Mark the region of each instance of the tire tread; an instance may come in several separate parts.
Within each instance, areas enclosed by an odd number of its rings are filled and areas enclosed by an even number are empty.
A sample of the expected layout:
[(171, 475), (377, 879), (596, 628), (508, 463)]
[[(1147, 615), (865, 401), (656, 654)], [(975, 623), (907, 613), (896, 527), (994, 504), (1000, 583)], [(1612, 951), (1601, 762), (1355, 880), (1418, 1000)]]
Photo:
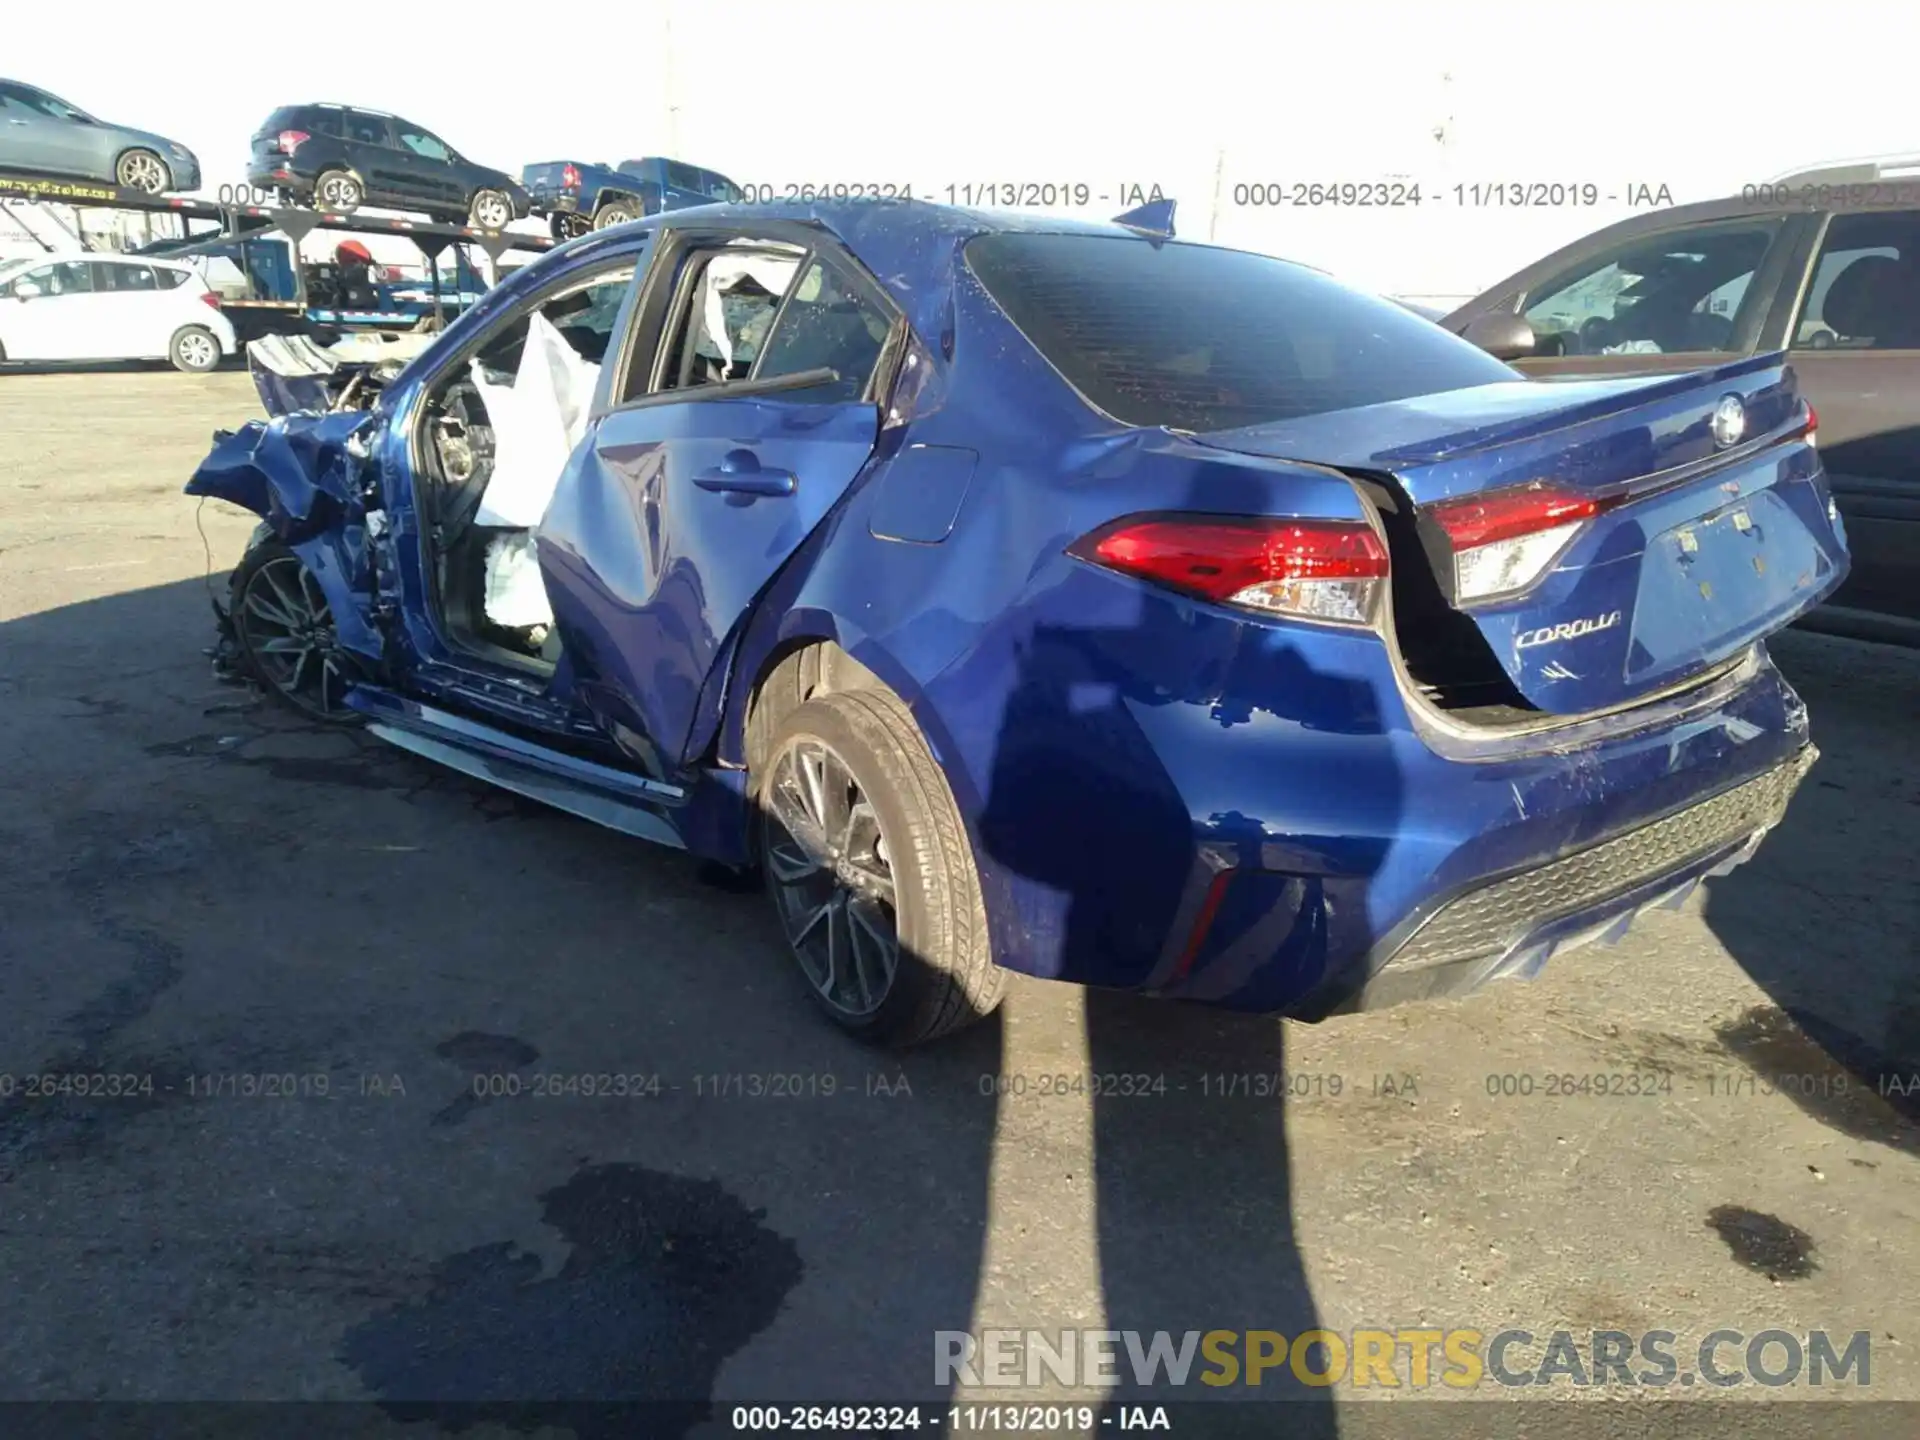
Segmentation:
[[(917, 957), (930, 982), (912, 1012), (880, 1039), (898, 1048), (919, 1045), (964, 1028), (991, 1013), (1003, 997), (1007, 973), (993, 959), (983, 894), (966, 831), (950, 788), (906, 705), (887, 691), (856, 688), (808, 700), (781, 723), (780, 736), (808, 730), (809, 713), (822, 708), (836, 713), (870, 754), (881, 773), (880, 780), (902, 799), (909, 817), (906, 835), (889, 838), (912, 846), (924, 882), (921, 898), (937, 932), (928, 948), (934, 953)], [(777, 738), (767, 753), (776, 755), (781, 747)]]

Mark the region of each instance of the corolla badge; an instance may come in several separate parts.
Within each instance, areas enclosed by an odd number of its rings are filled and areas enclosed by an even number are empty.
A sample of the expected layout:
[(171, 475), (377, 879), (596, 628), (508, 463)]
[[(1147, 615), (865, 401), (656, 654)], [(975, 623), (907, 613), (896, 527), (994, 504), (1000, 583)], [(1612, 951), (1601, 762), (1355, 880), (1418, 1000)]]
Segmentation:
[(1738, 395), (1728, 394), (1718, 402), (1712, 414), (1710, 426), (1714, 441), (1719, 448), (1727, 448), (1739, 442), (1746, 430), (1746, 413), (1744, 404)]
[(1605, 614), (1518, 632), (1514, 642), (1516, 649), (1527, 649), (1577, 638), (1613, 628), (1622, 620), (1622, 611), (1616, 610)]

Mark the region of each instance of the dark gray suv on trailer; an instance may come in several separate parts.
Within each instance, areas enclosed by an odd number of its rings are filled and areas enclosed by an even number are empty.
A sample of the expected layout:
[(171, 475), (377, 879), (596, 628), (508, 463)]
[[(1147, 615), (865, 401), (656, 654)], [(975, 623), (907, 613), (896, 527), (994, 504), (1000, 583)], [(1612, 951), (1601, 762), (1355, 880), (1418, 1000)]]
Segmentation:
[(254, 187), (276, 191), (328, 213), (351, 213), (364, 204), (424, 213), (436, 221), (496, 231), (529, 213), (528, 193), (507, 173), (469, 161), (432, 132), (400, 117), (368, 109), (332, 104), (284, 106), (271, 114), (252, 137), (248, 179)]
[(1744, 188), (1740, 196), (1640, 215), (1589, 235), (1507, 278), (1439, 321), (1537, 378), (1673, 372), (1722, 364), (1738, 355), (1786, 350), (1818, 418), (1818, 440), (1852, 551), (1849, 581), (1806, 623), (1876, 638), (1920, 645), (1920, 183), (1886, 178), (1913, 161), (1881, 160), (1811, 170)]

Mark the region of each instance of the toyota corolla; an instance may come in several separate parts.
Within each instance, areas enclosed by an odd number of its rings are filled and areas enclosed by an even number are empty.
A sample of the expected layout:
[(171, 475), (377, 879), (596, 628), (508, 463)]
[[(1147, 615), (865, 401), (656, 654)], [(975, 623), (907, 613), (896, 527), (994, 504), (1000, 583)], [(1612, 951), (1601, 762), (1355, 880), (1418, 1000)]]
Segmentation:
[(1166, 205), (1096, 224), (881, 201), (675, 211), (579, 238), (522, 269), (406, 365), (262, 376), (262, 392), (312, 406), (223, 434), (187, 489), (252, 508), (265, 522), (232, 577), (229, 641), (246, 668), (288, 702), (603, 824), (765, 878), (805, 992), (847, 1030), (889, 1045), (929, 1040), (992, 1010), (1007, 972), (1302, 1016), (1467, 991), (1623, 927), (1753, 853), (1814, 758), (1805, 711), (1762, 643), (1836, 587), (1849, 562), (1816, 447), (1816, 420), (1778, 354), (1663, 378), (1538, 383), (1397, 305), (1293, 262), (1176, 240)]

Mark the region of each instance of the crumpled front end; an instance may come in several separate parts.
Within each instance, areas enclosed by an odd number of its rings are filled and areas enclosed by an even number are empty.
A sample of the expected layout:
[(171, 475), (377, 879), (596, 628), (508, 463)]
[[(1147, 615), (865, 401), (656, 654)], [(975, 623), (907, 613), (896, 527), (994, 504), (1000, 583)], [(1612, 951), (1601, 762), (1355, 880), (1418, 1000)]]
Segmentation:
[(326, 596), (340, 646), (370, 660), (381, 660), (385, 646), (373, 620), (376, 585), (367, 512), (379, 505), (370, 487), (371, 463), (366, 433), (378, 423), (364, 412), (321, 414), (302, 412), (244, 424), (238, 431), (216, 431), (212, 450), (187, 485), (184, 493), (223, 500), (259, 515), (264, 523), (253, 544), (273, 538), (300, 557)]
[(367, 410), (407, 364), (431, 346), (437, 336), (424, 332), (353, 334), (329, 346), (320, 346), (306, 336), (267, 335), (253, 341), (246, 347), (249, 369), (263, 406), (270, 416), (278, 417), (302, 412), (331, 413)]

